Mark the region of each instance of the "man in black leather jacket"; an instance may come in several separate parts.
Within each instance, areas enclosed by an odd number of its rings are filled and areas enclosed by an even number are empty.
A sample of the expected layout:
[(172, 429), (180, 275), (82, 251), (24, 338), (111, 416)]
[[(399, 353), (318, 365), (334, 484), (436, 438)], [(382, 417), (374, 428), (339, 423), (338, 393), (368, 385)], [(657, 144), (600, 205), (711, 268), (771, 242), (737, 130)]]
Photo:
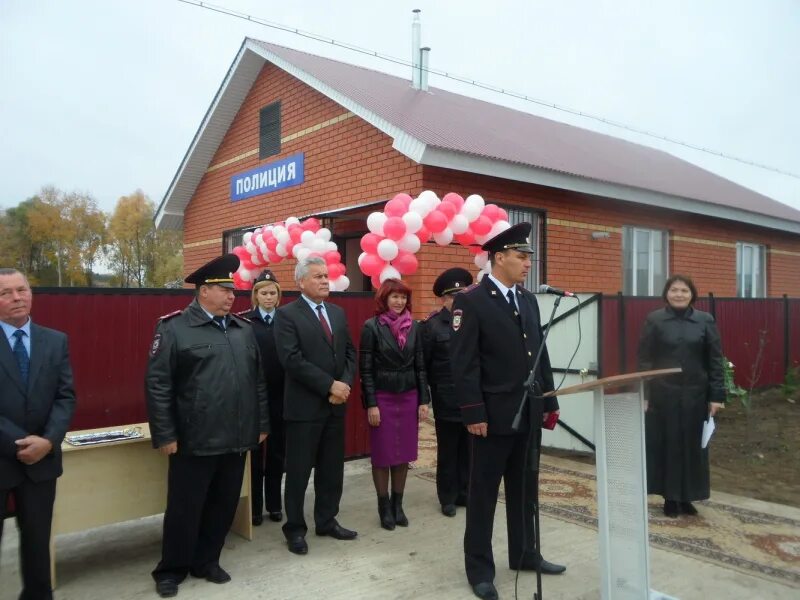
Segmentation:
[(230, 314), (234, 298), (232, 274), (240, 266), (236, 255), (227, 255), (213, 260), (188, 277), (185, 282), (197, 284), (197, 297), (186, 309), (164, 316), (159, 321), (151, 348), (146, 377), (146, 396), (153, 445), (169, 458), (168, 492), (161, 561), (153, 572), (157, 591), (162, 598), (178, 594), (178, 585), (188, 573), (215, 583), (225, 583), (231, 578), (219, 565), (219, 556), (238, 504), (246, 455), (267, 437), (269, 430), (267, 396), (258, 347), (251, 325), (246, 319)]

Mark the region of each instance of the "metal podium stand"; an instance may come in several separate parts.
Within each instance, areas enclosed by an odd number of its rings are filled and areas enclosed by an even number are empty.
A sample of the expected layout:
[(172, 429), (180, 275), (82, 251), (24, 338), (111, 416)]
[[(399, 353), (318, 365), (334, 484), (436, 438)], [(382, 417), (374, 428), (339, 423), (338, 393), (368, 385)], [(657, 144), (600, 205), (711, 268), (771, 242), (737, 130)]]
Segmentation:
[(561, 389), (556, 393), (560, 397), (571, 394), (592, 391), (594, 395), (594, 405), (600, 569), (601, 575), (601, 599), (606, 600), (677, 600), (670, 596), (651, 590), (649, 583), (649, 550), (644, 421), (644, 386), (645, 380), (682, 372), (679, 368), (640, 372), (614, 376)]

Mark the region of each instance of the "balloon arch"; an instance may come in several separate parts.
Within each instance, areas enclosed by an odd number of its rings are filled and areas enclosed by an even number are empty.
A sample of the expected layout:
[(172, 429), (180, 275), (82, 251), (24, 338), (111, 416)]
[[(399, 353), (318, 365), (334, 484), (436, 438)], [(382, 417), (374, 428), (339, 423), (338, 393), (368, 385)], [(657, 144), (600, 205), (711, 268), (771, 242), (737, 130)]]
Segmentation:
[[(478, 279), (489, 270), (487, 253), (480, 250), (480, 245), (510, 227), (506, 211), (494, 204), (486, 204), (480, 195), (470, 195), (465, 199), (455, 193), (448, 193), (440, 200), (433, 191), (424, 191), (416, 199), (405, 193), (398, 194), (386, 203), (383, 210), (371, 213), (367, 219), (368, 232), (360, 240), (362, 252), (358, 259), (360, 271), (371, 278), (373, 286), (378, 287), (386, 278), (398, 278), (415, 273), (420, 265), (416, 256), (423, 243), (432, 239), (437, 245), (446, 246), (455, 241), (475, 255), (474, 261), (479, 270)], [(234, 276), (236, 288), (248, 289), (259, 272), (268, 265), (278, 263), (290, 256), (299, 260), (311, 256), (321, 256), (327, 263), (332, 291), (345, 291), (350, 283), (336, 245), (331, 239), (331, 231), (321, 226), (317, 219), (311, 217), (302, 222), (291, 216), (287, 221), (264, 226), (244, 234), (243, 243), (232, 251), (240, 258), (241, 266)]]

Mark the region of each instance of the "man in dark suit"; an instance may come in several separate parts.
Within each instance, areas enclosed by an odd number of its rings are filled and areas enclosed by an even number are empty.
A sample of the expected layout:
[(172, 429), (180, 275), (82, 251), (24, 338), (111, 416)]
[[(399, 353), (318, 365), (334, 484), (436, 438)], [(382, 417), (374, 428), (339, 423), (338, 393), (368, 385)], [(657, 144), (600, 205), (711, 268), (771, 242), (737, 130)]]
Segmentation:
[(336, 520), (343, 486), (344, 438), (344, 418), (347, 401), (355, 374), (355, 352), (343, 310), (338, 306), (324, 302), (329, 294), (328, 270), (324, 260), (316, 256), (298, 261), (295, 271), (295, 280), (302, 293), (296, 301), (279, 308), (275, 324), (275, 340), (279, 358), (285, 370), (284, 413), (286, 436), (286, 474), (284, 503), (287, 520), (283, 527), (289, 550), (296, 554), (307, 554), (308, 548), (305, 538), (307, 528), (304, 516), (304, 498), (312, 467), (315, 471), (314, 479), (315, 495), (314, 517), (317, 535), (328, 535), (340, 540), (353, 540), (358, 534), (341, 526)]
[(452, 316), (451, 361), (453, 379), (463, 421), (472, 437), (472, 456), (464, 547), (467, 578), (478, 598), (494, 600), (498, 597), (494, 584), (495, 568), (491, 544), (494, 516), (501, 478), (505, 486), (509, 565), (511, 569), (535, 570), (539, 564), (543, 574), (563, 573), (565, 567), (545, 561), (535, 546), (533, 520), (538, 464), (534, 473), (527, 461), (529, 442), (540, 446), (542, 422), (559, 409), (555, 397), (542, 399), (541, 394), (554, 389), (549, 357), (545, 348), (535, 375), (538, 395), (528, 399), (519, 431), (512, 430), (512, 424), (524, 392), (524, 385), (530, 373), (541, 342), (540, 314), (536, 297), (518, 284), (524, 283), (531, 266), (530, 255), (534, 252), (527, 240), (532, 226), (528, 223), (519, 223), (484, 243), (482, 249), (488, 252), (493, 270), (483, 280), (455, 297)]
[(0, 404), (0, 539), (2, 535), (2, 522), (6, 515), (9, 494), (13, 494), (20, 533), (21, 567), (23, 586), (20, 600), (42, 600), (52, 598), (50, 571), (50, 537), (57, 478), (62, 474), (61, 443), (68, 429), (75, 408), (75, 396), (66, 335), (61, 332), (36, 325), (30, 319), (32, 292), (26, 277), (16, 269), (2, 268), (0, 272), (0, 325), (3, 334), (0, 340), (0, 389), (2, 393)]

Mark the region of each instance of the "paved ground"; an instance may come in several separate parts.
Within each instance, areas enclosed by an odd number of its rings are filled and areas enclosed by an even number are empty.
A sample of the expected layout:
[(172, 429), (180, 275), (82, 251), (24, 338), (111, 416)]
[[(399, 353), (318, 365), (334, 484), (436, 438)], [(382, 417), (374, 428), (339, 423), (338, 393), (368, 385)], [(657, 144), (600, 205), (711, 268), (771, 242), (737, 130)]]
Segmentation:
[[(194, 599), (402, 599), (467, 599), (472, 597), (463, 572), (462, 540), (464, 521), (463, 508), (453, 520), (440, 515), (433, 484), (410, 474), (406, 496), (411, 527), (388, 532), (379, 528), (368, 460), (348, 462), (340, 522), (359, 531), (358, 541), (344, 542), (309, 536), (310, 553), (303, 558), (287, 553), (278, 525), (268, 521), (256, 531), (256, 538), (251, 543), (231, 534), (221, 561), (234, 580), (222, 586), (191, 579), (181, 585), (179, 598)], [(128, 599), (157, 598), (149, 573), (159, 558), (161, 517), (154, 517), (57, 538), (59, 588), (55, 596), (60, 600)], [(747, 599), (752, 600), (794, 599), (800, 597), (799, 590), (684, 556), (653, 548), (651, 555), (652, 587), (683, 600)], [(569, 565), (565, 575), (544, 578), (544, 597), (548, 600), (587, 600), (599, 598), (597, 533), (590, 529), (545, 517), (542, 522), (543, 548), (547, 559)], [(16, 532), (12, 524), (7, 522), (0, 559), (0, 600), (13, 600), (19, 593)], [(502, 506), (496, 516), (494, 555), (499, 568), (496, 581), (502, 599), (514, 598), (514, 573), (503, 566), (507, 561), (504, 511)], [(766, 510), (771, 508), (793, 518), (800, 516), (800, 510), (725, 496), (725, 501)], [(519, 598), (533, 598), (536, 577), (525, 572), (519, 579)], [(564, 466), (574, 466), (569, 461), (547, 458)]]

